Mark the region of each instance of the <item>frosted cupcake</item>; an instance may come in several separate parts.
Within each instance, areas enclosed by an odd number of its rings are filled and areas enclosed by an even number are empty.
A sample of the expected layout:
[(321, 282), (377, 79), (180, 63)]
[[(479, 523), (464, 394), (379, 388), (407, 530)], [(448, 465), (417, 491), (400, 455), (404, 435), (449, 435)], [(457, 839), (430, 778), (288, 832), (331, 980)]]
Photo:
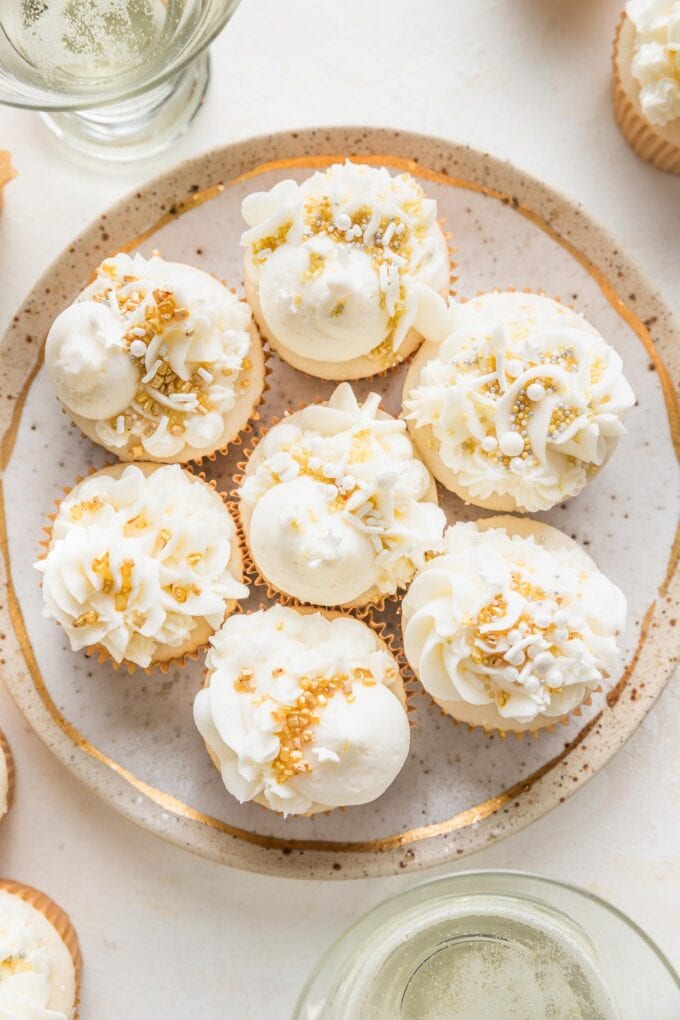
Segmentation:
[(437, 704), (456, 720), (491, 731), (536, 731), (564, 719), (588, 699), (616, 670), (618, 659), (617, 637), (625, 625), (626, 601), (621, 591), (601, 573), (579, 544), (545, 523), (501, 515), (472, 523), (458, 523), (447, 530), (442, 554), (430, 560), (416, 576), (401, 605), (405, 653), (418, 678)]
[(280, 181), (269, 191), (249, 194), (241, 209), (248, 226), (240, 241), (245, 248), (245, 291), (263, 335), (282, 358), (294, 367), (321, 378), (340, 380), (371, 376), (404, 360), (420, 345), (424, 331), (430, 336), (442, 321), (450, 281), (449, 252), (436, 218), (436, 202), (425, 198), (421, 187), (408, 173), (392, 177), (386, 169), (345, 162), (316, 173), (299, 185), (293, 180)]
[(352, 618), (279, 606), (230, 618), (212, 639), (207, 659), (208, 677), (194, 704), (194, 720), (228, 791), (241, 802), (253, 801), (285, 815), (309, 815), (337, 807), (363, 804), (379, 798), (400, 772), (408, 754), (410, 735), (403, 682), (392, 654), (367, 624)]
[(436, 504), (436, 485), (425, 467), (415, 454), (404, 423), (379, 410), (380, 396), (373, 393), (360, 405), (348, 383), (342, 383), (326, 404), (312, 405), (290, 415), (269, 430), (249, 458), (239, 491), (241, 519), (252, 558), (262, 577), (275, 590), (300, 601), (326, 606), (356, 606), (375, 601), (404, 587), (430, 551), (440, 543), (446, 518)]
[(680, 0), (631, 0), (626, 6), (615, 38), (613, 58), (613, 94), (615, 115), (624, 136), (637, 154), (661, 170), (680, 174)]
[(208, 273), (188, 265), (121, 253), (102, 262), (92, 283), (57, 317), (48, 334), (45, 352), (46, 367), (55, 391), (70, 416), (87, 436), (123, 460), (184, 462), (210, 454), (234, 440), (253, 414), (264, 388), (264, 363), (261, 343), (248, 306)]
[(51, 529), (46, 555), (35, 564), (43, 576), (44, 616), (60, 622), (74, 650), (97, 648), (116, 662), (147, 668), (183, 657), (202, 646), (249, 590), (242, 582), (242, 559), (234, 523), (220, 495), (208, 484), (177, 466), (138, 465), (106, 467), (79, 483), (60, 504)]
[(0, 822), (8, 810), (12, 800), (14, 780), (14, 770), (13, 761), (9, 745), (2, 731), (0, 729)]
[(436, 478), (465, 501), (484, 508), (506, 511), (543, 511), (578, 494), (607, 461), (624, 431), (623, 416), (634, 403), (634, 395), (623, 374), (621, 358), (582, 315), (543, 295), (500, 291), (451, 305), (451, 332), (441, 345), (428, 343), (421, 348), (406, 376), (403, 394), (404, 413), (418, 450)]
[(0, 1016), (12, 1020), (25, 1017), (34, 1020), (74, 1020), (77, 1010), (81, 961), (77, 937), (67, 915), (44, 894), (30, 887), (8, 880), (0, 880)]

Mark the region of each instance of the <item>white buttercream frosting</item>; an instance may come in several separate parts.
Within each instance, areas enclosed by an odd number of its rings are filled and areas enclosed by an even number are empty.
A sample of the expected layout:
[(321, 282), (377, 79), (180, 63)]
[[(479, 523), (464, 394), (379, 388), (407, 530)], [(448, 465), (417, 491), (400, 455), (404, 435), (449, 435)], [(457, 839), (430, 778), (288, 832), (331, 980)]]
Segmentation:
[[(573, 541), (546, 526), (530, 535), (510, 534), (500, 525), (483, 530), (474, 523), (459, 523), (446, 530), (443, 553), (432, 559), (419, 571), (402, 603), (405, 654), (426, 690), (455, 717), (457, 704), (463, 703), (480, 708), (479, 722), (486, 717), (493, 726), (496, 717), (528, 725), (539, 717), (550, 719), (564, 716), (581, 703), (589, 691), (606, 681), (616, 668), (618, 657), (617, 636), (625, 624), (626, 601), (622, 592), (600, 572), (587, 554)], [(508, 523), (511, 529), (514, 519), (501, 517), (493, 520)], [(553, 537), (543, 544), (546, 531)]]
[(44, 938), (44, 932), (34, 919), (33, 910), (19, 897), (0, 890), (0, 1019), (5, 1020), (70, 1020), (73, 1011), (64, 1012), (50, 1008), (54, 992), (55, 961), (52, 954), (52, 945)]
[(651, 123), (663, 126), (680, 117), (680, 0), (631, 0), (626, 5), (626, 14), (636, 28), (631, 72), (640, 87), (639, 102), (643, 114)]
[(590, 476), (605, 460), (624, 431), (622, 416), (634, 403), (634, 395), (624, 376), (620, 356), (581, 315), (547, 297), (523, 293), (507, 292), (486, 294), (451, 306), (452, 332), (423, 366), (417, 381), (404, 400), (406, 415), (418, 428), (430, 426), (441, 460), (472, 499), (510, 495), (517, 507), (532, 512), (547, 509), (583, 490)]
[(194, 715), (199, 732), (218, 761), (225, 788), (242, 802), (258, 799), (285, 815), (307, 813), (318, 809), (363, 804), (378, 798), (395, 779), (407, 758), (410, 736), (406, 711), (398, 696), (389, 688), (399, 677), (396, 662), (365, 623), (348, 617), (325, 618), (321, 613), (304, 614), (287, 607), (277, 606), (251, 614), (232, 616), (212, 639), (207, 659), (209, 682), (195, 698)]
[(94, 281), (56, 319), (48, 334), (45, 354), (46, 366), (58, 397), (69, 411), (94, 423), (96, 434), (106, 447), (117, 450), (132, 444), (138, 447), (137, 457), (173, 458), (188, 447), (198, 453), (216, 448), (224, 432), (225, 418), (233, 408), (249, 367), (251, 312), (249, 306), (206, 272), (187, 265), (120, 253), (100, 264)]
[(237, 538), (234, 522), (217, 494), (197, 478), (193, 480), (177, 465), (157, 467), (148, 474), (131, 464), (117, 477), (101, 472), (83, 482), (59, 507), (47, 556), (35, 564), (43, 576), (44, 616), (54, 618), (63, 626), (74, 650), (99, 644), (118, 662), (125, 660), (145, 667), (151, 663), (159, 647), (182, 647), (202, 620), (214, 631), (221, 625), (228, 601), (247, 597), (248, 589), (233, 575), (230, 563)]
[(439, 293), (448, 291), (450, 269), (447, 246), (436, 220), (436, 202), (425, 198), (422, 189), (408, 173), (392, 177), (386, 169), (345, 162), (316, 173), (299, 185), (293, 180), (280, 181), (270, 191), (251, 194), (243, 201), (242, 212), (249, 226), (241, 240), (246, 249), (246, 273), (257, 285), (262, 313), (273, 336), (295, 354), (318, 362), (340, 362), (373, 353), (388, 357), (397, 352), (411, 326), (420, 332), (435, 328), (445, 305)]
[(444, 514), (429, 498), (433, 479), (415, 455), (403, 422), (379, 413), (380, 396), (373, 393), (360, 405), (351, 387), (343, 382), (324, 405), (310, 405), (271, 428), (258, 447), (239, 493), (250, 519), (247, 529), (252, 555), (263, 574), (275, 587), (301, 600), (321, 605), (340, 605), (353, 601), (374, 588), (385, 594), (404, 586), (441, 538), (445, 524)]

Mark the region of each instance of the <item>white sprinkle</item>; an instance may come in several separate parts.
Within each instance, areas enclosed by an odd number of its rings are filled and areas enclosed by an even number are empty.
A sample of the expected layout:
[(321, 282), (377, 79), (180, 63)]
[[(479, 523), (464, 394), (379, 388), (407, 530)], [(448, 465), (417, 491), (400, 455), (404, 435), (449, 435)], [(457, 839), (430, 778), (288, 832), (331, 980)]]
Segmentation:
[(487, 452), (492, 452), (496, 450), (498, 445), (498, 442), (495, 436), (487, 435), (482, 440), (481, 445), (483, 450)]
[(516, 377), (520, 375), (524, 368), (522, 361), (518, 359), (509, 359), (505, 365), (506, 374), (512, 377)]
[(534, 658), (534, 666), (540, 670), (550, 666), (553, 661), (553, 656), (548, 652), (544, 651), (537, 654)]
[(554, 632), (554, 636), (557, 641), (566, 641), (568, 638), (568, 630), (565, 628), (557, 628)]
[(144, 327), (136, 326), (131, 329), (131, 331), (135, 336), (140, 337), (144, 337), (146, 334)]
[(511, 665), (504, 668), (503, 673), (503, 678), (509, 682), (513, 682), (517, 680), (519, 676), (519, 670), (514, 666)]
[(143, 358), (146, 352), (146, 345), (140, 340), (134, 340), (130, 345), (130, 353), (133, 357), (138, 358)]
[(321, 469), (323, 462), (320, 457), (313, 456), (309, 458), (308, 464), (309, 468), (313, 471), (317, 471)]
[(534, 620), (536, 624), (539, 628), (547, 628), (552, 621), (549, 613), (540, 610), (534, 613)]
[(159, 354), (162, 356), (166, 356), (168, 353), (168, 348), (166, 345), (162, 345), (159, 350)]
[(118, 435), (122, 435), (124, 432), (125, 420), (123, 414), (117, 416), (116, 423), (116, 431)]
[(337, 469), (334, 465), (330, 464), (325, 464), (322, 469), (322, 474), (327, 478), (335, 478), (337, 474)]
[(526, 677), (524, 684), (525, 690), (530, 693), (535, 693), (540, 687), (540, 683), (539, 679), (533, 676)]
[(386, 263), (381, 263), (379, 267), (379, 285), (380, 289), (383, 293), (387, 292), (389, 283), (388, 278), (388, 272)]
[(548, 672), (547, 680), (550, 686), (557, 687), (561, 686), (563, 682), (564, 678), (562, 673), (558, 668), (553, 668)]
[(522, 650), (518, 648), (518, 650), (507, 655), (506, 656), (506, 660), (511, 664), (515, 666), (521, 666), (524, 661), (524, 654)]
[(352, 225), (351, 219), (349, 215), (345, 213), (338, 213), (335, 219), (335, 224), (336, 228), (340, 231), (346, 231), (350, 229)]
[(561, 627), (566, 625), (568, 621), (568, 615), (566, 611), (559, 609), (554, 614), (554, 622), (557, 626)]
[(197, 402), (197, 397), (195, 393), (189, 393), (178, 392), (174, 393), (168, 394), (169, 399), (182, 403)]
[(522, 634), (520, 630), (516, 629), (512, 629), (508, 634), (508, 640), (511, 645), (522, 639)]
[(542, 400), (546, 396), (546, 391), (543, 385), (538, 382), (532, 382), (527, 388), (527, 395), (530, 400), (534, 402)]
[(392, 219), (388, 224), (385, 230), (382, 238), (382, 242), (384, 246), (388, 246), (391, 240), (394, 235), (396, 228), (396, 223)]
[(142, 377), (142, 383), (145, 384), (149, 383), (155, 376), (162, 363), (161, 359), (157, 359), (153, 364), (145, 376)]
[(202, 366), (197, 369), (197, 374), (207, 382), (209, 383), (213, 381), (213, 377), (211, 373)]
[(114, 289), (110, 289), (108, 295), (108, 300), (111, 310), (116, 314), (120, 315), (120, 308), (118, 302), (116, 293)]
[(516, 457), (511, 460), (509, 467), (511, 471), (517, 474), (521, 474), (524, 469), (524, 462), (520, 457)]
[(153, 435), (153, 439), (161, 439), (166, 433), (169, 422), (169, 418), (164, 414), (160, 419), (157, 427)]
[(499, 442), (500, 449), (504, 455), (511, 457), (516, 457), (524, 450), (524, 440), (518, 432), (508, 431), (501, 436)]

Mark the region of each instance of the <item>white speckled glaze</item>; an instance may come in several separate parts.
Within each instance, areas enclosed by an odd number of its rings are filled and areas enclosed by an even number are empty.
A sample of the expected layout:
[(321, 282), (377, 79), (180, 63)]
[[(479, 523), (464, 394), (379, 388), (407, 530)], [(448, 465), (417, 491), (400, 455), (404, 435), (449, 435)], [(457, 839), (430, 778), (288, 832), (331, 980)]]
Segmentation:
[[(281, 819), (252, 805), (240, 806), (227, 796), (193, 726), (190, 707), (203, 675), (200, 662), (169, 675), (162, 688), (119, 676), (113, 685), (111, 668), (66, 651), (56, 628), (49, 630), (40, 619), (40, 594), (29, 568), (40, 528), (52, 500), (77, 472), (101, 463), (102, 452), (75, 432), (51, 395), (43, 368), (33, 377), (37, 346), (26, 337), (42, 337), (55, 314), (74, 297), (101, 256), (101, 222), (96, 222), (75, 242), (72, 256), (50, 268), (27, 300), (7, 336), (0, 426), (6, 438), (5, 512), (16, 612), (3, 622), (7, 682), (22, 710), (51, 749), (73, 772), (118, 810), (166, 839), (233, 866), (301, 878), (341, 878), (388, 874), (460, 857), (522, 827), (554, 807), (607, 762), (642, 719), (668, 680), (675, 648), (669, 621), (677, 604), (677, 578), (658, 596), (665, 579), (675, 525), (675, 463), (660, 371), (630, 322), (648, 321), (660, 357), (677, 373), (680, 333), (664, 303), (602, 230), (564, 199), (512, 167), (459, 145), (400, 132), (346, 128), (282, 134), (220, 149), (180, 166), (114, 207), (106, 216), (107, 248), (128, 242), (185, 195), (227, 181), (224, 192), (155, 232), (140, 248), (180, 260), (200, 247), (199, 267), (238, 280), (240, 269), (240, 202), (248, 191), (268, 187), (284, 176), (304, 179), (310, 167), (270, 170), (249, 181), (234, 180), (267, 160), (325, 153), (387, 153), (411, 159), (443, 176), (422, 182), (452, 232), (459, 265), (457, 291), (464, 296), (497, 286), (540, 289), (578, 307), (619, 351), (640, 403), (628, 416), (628, 431), (606, 471), (569, 504), (538, 516), (579, 540), (629, 599), (629, 622), (622, 641), (624, 663), (631, 663), (646, 619), (648, 635), (617, 699), (597, 697), (567, 728), (535, 738), (503, 741), (450, 725), (424, 697), (416, 701), (411, 755), (397, 781), (376, 803), (310, 819)], [(335, 384), (311, 380), (272, 357), (273, 373), (262, 416), (265, 424), (285, 409), (330, 394)], [(585, 266), (521, 211), (521, 202), (588, 257), (629, 307), (628, 319), (614, 308)], [(354, 386), (361, 397), (377, 385), (390, 412), (398, 414), (403, 368)], [(53, 701), (92, 747), (126, 768), (133, 782), (95, 758), (88, 745), (77, 749), (49, 710)], [(230, 487), (240, 453), (236, 451), (205, 466), (222, 488)], [(442, 505), (450, 522), (480, 515), (443, 491)], [(399, 631), (395, 606), (378, 615), (392, 633)], [(30, 642), (39, 671), (29, 672), (21, 647)], [(247, 609), (263, 601), (264, 589), (254, 587)], [(448, 183), (446, 175), (475, 183), (472, 189)], [(488, 188), (505, 197), (486, 197), (476, 186)], [(25, 392), (25, 401), (15, 414), (15, 396)], [(488, 799), (502, 795), (499, 808), (492, 811)]]

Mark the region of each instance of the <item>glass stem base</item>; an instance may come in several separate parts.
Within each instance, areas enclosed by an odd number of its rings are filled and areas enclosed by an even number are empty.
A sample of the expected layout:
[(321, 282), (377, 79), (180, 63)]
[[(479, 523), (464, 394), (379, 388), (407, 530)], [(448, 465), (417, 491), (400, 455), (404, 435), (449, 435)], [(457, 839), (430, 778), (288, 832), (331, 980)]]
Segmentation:
[(120, 162), (150, 157), (167, 148), (188, 128), (201, 106), (208, 86), (210, 74), (209, 56), (206, 51), (176, 76), (153, 89), (119, 103), (75, 112), (43, 113), (41, 117), (48, 127), (64, 144), (88, 156)]

